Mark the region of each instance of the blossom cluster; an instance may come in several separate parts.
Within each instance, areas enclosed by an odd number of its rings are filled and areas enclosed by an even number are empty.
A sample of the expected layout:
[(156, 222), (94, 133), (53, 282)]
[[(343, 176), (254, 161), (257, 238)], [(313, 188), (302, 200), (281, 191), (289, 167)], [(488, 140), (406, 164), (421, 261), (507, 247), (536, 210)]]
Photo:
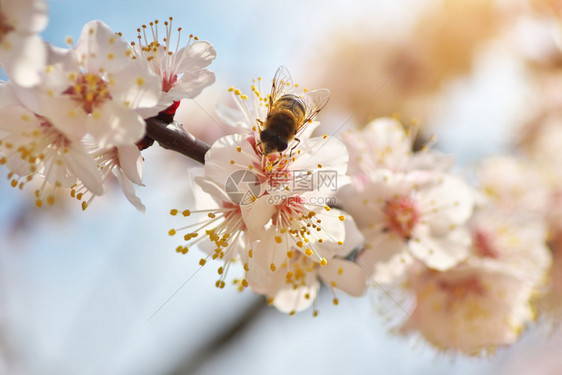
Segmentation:
[(117, 178), (127, 199), (142, 212), (145, 208), (135, 193), (134, 185), (142, 185), (142, 141), (146, 132), (145, 119), (155, 115), (184, 98), (192, 98), (214, 82), (214, 74), (205, 68), (217, 56), (214, 47), (192, 35), (182, 48), (172, 47), (172, 18), (165, 22), (166, 35), (160, 43), (158, 32), (158, 21), (151, 23), (147, 37), (146, 26), (139, 30), (139, 42), (128, 43), (101, 21), (92, 21), (85, 25), (75, 46), (68, 39), (69, 49), (57, 48), (41, 40), (38, 34), (47, 24), (47, 8), (45, 0), (6, 1), (0, 7), (0, 61), (10, 79), (0, 84), (0, 163), (7, 166), (12, 186), (21, 188), (33, 183), (36, 205), (53, 204), (59, 190), (66, 191), (81, 202), (83, 210), (91, 203), (94, 197), (104, 194), (104, 184), (111, 174)]
[[(540, 313), (561, 319), (562, 187), (559, 170), (562, 160), (553, 158), (562, 139), (559, 125), (543, 125), (536, 131), (525, 159), (502, 156), (488, 159), (478, 169), (477, 184), (469, 184), (465, 176), (455, 170), (452, 158), (432, 149), (433, 140), (417, 148), (418, 124), (405, 125), (395, 117), (381, 117), (341, 136), (315, 135), (320, 123), (314, 118), (327, 102), (327, 91), (303, 91), (281, 67), (271, 88), (262, 89), (262, 79), (255, 80), (250, 97), (234, 87), (229, 89), (238, 108), (217, 109), (230, 134), (218, 139), (205, 154), (203, 174), (195, 178), (196, 207), (172, 208), (170, 215), (189, 219), (168, 232), (180, 241), (175, 252), (185, 255), (194, 245), (205, 253), (198, 264), (217, 263), (217, 288), (225, 288), (230, 268), (239, 263), (244, 276), (233, 281), (240, 290), (251, 289), (280, 311), (291, 315), (310, 308), (316, 317), (320, 287), (330, 289), (335, 306), (343, 293), (360, 298), (369, 287), (382, 288), (385, 293), (407, 294), (414, 304), (400, 307), (405, 313), (395, 331), (405, 335), (417, 334), (440, 349), (474, 355), (491, 352), (497, 347), (512, 344)], [(172, 116), (182, 99), (192, 99), (216, 79), (206, 67), (217, 57), (212, 45), (190, 34), (182, 48), (181, 30), (174, 44), (172, 18), (164, 22), (165, 35), (161, 38), (158, 20), (139, 28), (137, 41), (128, 42), (99, 20), (86, 24), (76, 45), (69, 39), (69, 49), (57, 48), (41, 40), (39, 33), (47, 24), (47, 7), (44, 0), (0, 1), (0, 62), (10, 80), (0, 83), (0, 164), (9, 169), (8, 178), (15, 189), (33, 184), (36, 206), (53, 205), (58, 192), (65, 191), (87, 208), (95, 197), (104, 194), (107, 178), (115, 175), (127, 199), (142, 212), (145, 207), (136, 195), (134, 185), (142, 185), (142, 150), (155, 139), (147, 139), (147, 119), (165, 113)], [(272, 119), (274, 110), (278, 115), (276, 125)]]

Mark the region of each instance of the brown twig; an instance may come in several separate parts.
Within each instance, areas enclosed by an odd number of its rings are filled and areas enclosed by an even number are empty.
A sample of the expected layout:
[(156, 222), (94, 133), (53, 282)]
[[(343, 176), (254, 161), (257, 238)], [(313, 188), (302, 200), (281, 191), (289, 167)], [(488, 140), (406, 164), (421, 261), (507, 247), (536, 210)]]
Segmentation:
[(210, 149), (209, 145), (195, 137), (184, 129), (170, 124), (174, 116), (168, 117), (165, 115), (159, 114), (158, 116), (145, 119), (146, 123), (146, 136), (151, 139), (157, 141), (161, 147), (178, 152), (195, 160), (204, 164), (206, 152)]

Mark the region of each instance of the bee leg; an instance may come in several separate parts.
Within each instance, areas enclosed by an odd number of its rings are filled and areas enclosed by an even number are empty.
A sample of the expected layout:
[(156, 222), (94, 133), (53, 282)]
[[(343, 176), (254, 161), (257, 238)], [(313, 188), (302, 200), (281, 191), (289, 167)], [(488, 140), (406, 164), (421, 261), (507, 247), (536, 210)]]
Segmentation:
[(257, 122), (260, 129), (261, 130), (263, 126), (263, 121), (259, 119), (256, 119)]
[(301, 141), (300, 139), (295, 137), (294, 139), (298, 142), (291, 148), (289, 159), (290, 158), (292, 157), (293, 150), (299, 145)]
[(258, 153), (262, 156), (264, 156), (263, 148), (261, 146), (262, 142), (260, 141), (259, 140), (256, 144), (255, 148)]

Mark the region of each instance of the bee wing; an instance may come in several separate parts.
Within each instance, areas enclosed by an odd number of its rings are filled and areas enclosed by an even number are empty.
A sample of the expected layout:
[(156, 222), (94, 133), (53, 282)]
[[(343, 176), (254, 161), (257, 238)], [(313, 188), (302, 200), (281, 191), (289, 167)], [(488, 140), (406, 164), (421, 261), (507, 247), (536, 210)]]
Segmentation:
[(271, 93), (269, 98), (269, 102), (270, 106), (280, 97), (287, 94), (293, 93), (294, 89), (294, 84), (291, 76), (287, 68), (281, 65), (277, 70), (274, 76), (273, 81)]
[(310, 122), (317, 114), (321, 110), (322, 110), (329, 100), (330, 92), (328, 89), (319, 89), (304, 93), (301, 97), (305, 105), (306, 111), (305, 120), (303, 125)]

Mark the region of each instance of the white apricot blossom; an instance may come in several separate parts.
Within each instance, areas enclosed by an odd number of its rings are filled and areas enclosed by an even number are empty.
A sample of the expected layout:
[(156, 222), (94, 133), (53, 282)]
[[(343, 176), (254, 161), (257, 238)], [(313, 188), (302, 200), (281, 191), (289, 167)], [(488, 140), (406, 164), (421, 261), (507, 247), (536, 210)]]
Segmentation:
[(506, 267), (512, 268), (514, 273), (520, 272), (522, 279), (528, 280), (536, 289), (537, 295), (545, 286), (548, 279), (548, 272), (552, 263), (552, 255), (547, 245), (548, 232), (546, 224), (539, 216), (530, 216), (524, 212), (505, 214), (494, 205), (477, 210), (471, 219), (469, 225), (472, 236), (472, 248), (471, 257), (492, 260)]
[[(367, 284), (366, 272), (353, 262), (339, 257), (333, 257), (327, 263), (315, 261), (312, 257), (301, 252), (298, 247), (290, 247), (287, 253), (289, 254), (274, 272), (268, 272), (264, 269), (259, 267), (252, 267), (247, 274), (247, 279), (253, 291), (266, 296), (268, 303), (274, 306), (281, 312), (292, 314), (305, 310), (316, 303), (317, 297), (321, 282), (331, 289), (334, 296), (332, 302), (336, 305), (340, 302), (336, 295), (336, 289), (344, 292), (349, 295), (358, 297), (363, 295)], [(274, 245), (277, 241), (278, 232), (274, 228), (270, 228), (262, 239), (265, 244)], [(262, 249), (256, 251), (256, 256), (267, 257), (268, 253)], [(315, 307), (314, 315), (318, 314)]]
[[(142, 179), (142, 164), (143, 160), (138, 145), (120, 146), (116, 146), (105, 149), (100, 149), (90, 145), (90, 154), (95, 161), (101, 174), (103, 183), (105, 184), (109, 176), (113, 175), (118, 181), (122, 191), (129, 202), (139, 211), (144, 213), (146, 209), (142, 202), (136, 195), (134, 185), (143, 186)], [(82, 201), (82, 209), (85, 210), (92, 202), (96, 195), (92, 192), (83, 184), (80, 183), (73, 186), (70, 193), (73, 198)]]
[(162, 94), (157, 105), (150, 109), (138, 110), (144, 118), (156, 115), (160, 111), (166, 109), (175, 102), (179, 102), (183, 98), (192, 99), (200, 94), (202, 90), (216, 82), (214, 73), (205, 68), (216, 58), (216, 50), (208, 41), (200, 41), (197, 36), (189, 35), (186, 42), (182, 43), (182, 27), (177, 29), (177, 41), (174, 46), (173, 30), (172, 25), (174, 18), (170, 17), (164, 23), (165, 29), (164, 36), (160, 35), (158, 26), (160, 22), (156, 20), (138, 29), (138, 43), (132, 42), (133, 47), (138, 59), (146, 63), (155, 74), (160, 77), (162, 85)]
[(63, 133), (74, 138), (80, 138), (87, 134), (92, 135), (99, 148), (115, 146), (132, 145), (145, 135), (145, 122), (135, 110), (139, 108), (149, 108), (157, 104), (161, 90), (161, 81), (142, 62), (134, 60), (132, 50), (124, 40), (113, 32), (102, 21), (92, 21), (85, 25), (75, 49), (53, 51), (50, 61), (37, 88), (28, 90), (21, 90), (18, 94), (30, 109), (51, 119)]
[(461, 179), (450, 175), (427, 172), (395, 173), (384, 169), (370, 175), (367, 180), (344, 186), (338, 194), (338, 202), (344, 210), (351, 214), (365, 238), (365, 247), (356, 260), (362, 267), (373, 273), (375, 280), (382, 282), (389, 282), (403, 273), (414, 257), (430, 268), (443, 271), (455, 266), (469, 254), (470, 246), (470, 234), (465, 225), (472, 213), (473, 205), (473, 192)]
[(372, 121), (360, 130), (348, 130), (342, 134), (342, 139), (348, 149), (349, 155), (349, 174), (355, 176), (368, 175), (382, 168), (397, 172), (406, 172), (414, 170), (427, 170), (446, 171), (452, 166), (453, 162), (452, 158), (437, 152), (426, 146), (418, 152), (413, 152), (413, 145), (417, 131), (417, 126), (405, 127), (399, 120), (389, 117), (382, 117)]
[(504, 155), (487, 158), (481, 163), (478, 169), (478, 175), (479, 183), (486, 197), (496, 205), (496, 208), (508, 211), (527, 211), (539, 214), (543, 214), (547, 209), (549, 198), (549, 189), (545, 179), (537, 170), (534, 165), (525, 160), (511, 156)]
[(402, 333), (417, 333), (438, 348), (444, 351), (464, 353), (470, 355), (480, 355), (493, 352), (496, 348), (514, 343), (527, 323), (531, 322), (535, 316), (530, 302), (534, 289), (531, 283), (521, 278), (519, 273), (513, 272), (512, 268), (504, 268), (496, 262), (485, 259), (476, 259), (443, 272), (431, 270), (425, 267), (412, 267), (409, 273), (408, 284), (413, 291), (416, 298), (416, 305), (401, 329)]
[(1, 98), (5, 99), (0, 105), (0, 156), (0, 164), (5, 164), (11, 171), (9, 175), (12, 186), (21, 188), (36, 176), (43, 177), (43, 181), (35, 191), (36, 205), (42, 207), (44, 200), (50, 205), (54, 204), (55, 197), (54, 190), (60, 188), (68, 188), (78, 181), (94, 194), (100, 195), (104, 192), (100, 173), (94, 160), (79, 139), (75, 139), (60, 131), (50, 119), (32, 112), (28, 109), (14, 96), (9, 99), (12, 88), (7, 84), (0, 84)]
[(40, 72), (44, 69), (47, 53), (46, 46), (38, 34), (46, 27), (48, 20), (48, 8), (45, 0), (0, 0), (0, 63), (8, 74), (13, 83), (23, 86), (28, 87), (38, 83), (40, 78)]

